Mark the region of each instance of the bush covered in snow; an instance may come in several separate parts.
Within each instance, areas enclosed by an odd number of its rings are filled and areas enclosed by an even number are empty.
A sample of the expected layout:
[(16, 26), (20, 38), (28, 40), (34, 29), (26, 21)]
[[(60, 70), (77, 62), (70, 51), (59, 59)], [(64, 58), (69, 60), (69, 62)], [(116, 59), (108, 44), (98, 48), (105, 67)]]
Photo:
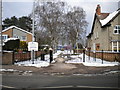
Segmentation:
[(7, 39), (4, 43), (3, 50), (6, 50), (11, 51), (15, 49), (18, 49), (20, 44), (20, 40), (16, 38), (11, 38)]

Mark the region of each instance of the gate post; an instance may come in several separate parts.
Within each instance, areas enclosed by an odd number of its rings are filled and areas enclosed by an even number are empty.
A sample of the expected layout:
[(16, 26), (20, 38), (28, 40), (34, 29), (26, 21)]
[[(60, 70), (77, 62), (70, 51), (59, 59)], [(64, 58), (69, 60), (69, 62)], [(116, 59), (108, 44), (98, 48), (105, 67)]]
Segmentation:
[(103, 63), (103, 49), (102, 51), (102, 65)]
[(51, 48), (49, 48), (50, 58), (50, 64), (53, 60), (53, 49)]
[(14, 64), (15, 58), (15, 52), (14, 54), (15, 51), (13, 49), (12, 58), (12, 64)]
[(83, 49), (83, 62), (85, 62), (85, 49)]

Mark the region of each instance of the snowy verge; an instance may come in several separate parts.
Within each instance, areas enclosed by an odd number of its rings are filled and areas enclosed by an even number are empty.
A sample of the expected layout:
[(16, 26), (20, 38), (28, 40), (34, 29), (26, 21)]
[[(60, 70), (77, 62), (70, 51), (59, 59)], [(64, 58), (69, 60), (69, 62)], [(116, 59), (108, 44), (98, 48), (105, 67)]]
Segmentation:
[(30, 66), (39, 67), (37, 68), (42, 67), (46, 67), (50, 65), (49, 62), (45, 61), (34, 61), (34, 63), (31, 61), (22, 61), (24, 62), (19, 62), (15, 63), (15, 65), (22, 66)]
[[(50, 56), (49, 55), (45, 55), (45, 61), (42, 61), (40, 56), (39, 58), (38, 58), (33, 61), (31, 60), (23, 61), (14, 63), (16, 64), (14, 65), (23, 66), (31, 66), (39, 68), (42, 67), (46, 67), (50, 66), (50, 58), (49, 60)], [(53, 59), (57, 58), (57, 56), (62, 52), (58, 52), (54, 54), (53, 55)], [(54, 59), (52, 62), (53, 63), (55, 63)]]
[[(103, 61), (100, 59), (96, 58), (96, 60), (92, 57), (91, 56), (89, 60), (89, 58), (86, 54), (85, 57), (85, 62), (83, 62), (83, 54), (79, 54), (81, 55), (73, 55), (69, 56), (72, 58), (69, 60), (64, 62), (67, 63), (71, 63), (76, 64), (74, 63), (78, 64), (81, 63), (86, 66), (90, 66), (101, 67), (110, 66), (114, 66), (119, 65), (119, 62), (110, 62), (103, 60)], [(22, 66), (32, 66), (40, 68), (41, 67), (46, 67), (50, 66), (50, 62), (49, 64), (50, 60), (49, 57), (50, 59), (49, 55), (45, 55), (45, 61), (41, 61), (41, 60), (40, 56), (39, 58), (36, 59), (38, 60), (34, 60), (34, 65), (33, 63), (32, 65), (33, 61), (29, 60), (15, 63), (15, 65)], [(72, 54), (73, 52), (74, 51), (71, 52), (66, 50), (64, 51), (59, 51), (61, 50), (57, 51), (54, 55), (53, 53), (53, 59), (57, 58), (59, 54), (63, 53), (64, 54)], [(55, 63), (54, 59), (52, 62), (53, 63)]]
[(21, 72), (28, 73), (32, 73), (32, 71), (21, 71), (13, 69), (0, 69), (0, 72)]
[(111, 62), (103, 60), (103, 61), (100, 59), (96, 58), (96, 60), (92, 57), (91, 56), (89, 60), (89, 58), (86, 54), (85, 57), (85, 62), (83, 62), (83, 54), (79, 55), (80, 56), (76, 55), (77, 56), (73, 55), (72, 56), (71, 55), (72, 59), (64, 62), (67, 63), (77, 63), (75, 64), (80, 63), (81, 63), (86, 66), (92, 66), (99, 67), (110, 66), (114, 66), (119, 65), (119, 62)]

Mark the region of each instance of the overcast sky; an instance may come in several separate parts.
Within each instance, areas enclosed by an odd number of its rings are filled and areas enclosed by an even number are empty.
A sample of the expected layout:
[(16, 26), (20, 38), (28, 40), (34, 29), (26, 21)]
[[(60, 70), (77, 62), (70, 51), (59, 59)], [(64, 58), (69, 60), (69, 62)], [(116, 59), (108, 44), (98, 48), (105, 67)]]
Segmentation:
[[(86, 20), (87, 20), (89, 24), (87, 29), (87, 33), (89, 33), (91, 29), (93, 18), (97, 4), (100, 4), (101, 6), (101, 11), (104, 12), (111, 13), (118, 9), (119, 8), (120, 8), (119, 6), (118, 8), (118, 1), (120, 0), (61, 0), (64, 1), (68, 2), (69, 5), (74, 6), (78, 6), (83, 8), (86, 12)], [(2, 0), (3, 2), (3, 17), (2, 15), (3, 21), (5, 18), (9, 18), (13, 16), (19, 17), (26, 16), (27, 16), (31, 13), (33, 5), (33, 0)], [(43, 1), (52, 1), (50, 0), (40, 0)]]

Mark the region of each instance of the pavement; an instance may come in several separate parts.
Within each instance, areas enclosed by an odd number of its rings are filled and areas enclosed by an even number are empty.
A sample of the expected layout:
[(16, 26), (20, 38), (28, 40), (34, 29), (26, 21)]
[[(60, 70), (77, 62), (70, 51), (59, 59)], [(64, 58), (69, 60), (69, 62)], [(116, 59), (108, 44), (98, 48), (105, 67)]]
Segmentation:
[(50, 66), (46, 67), (37, 68), (37, 67), (22, 66), (12, 65), (2, 65), (2, 68), (5, 69), (13, 69), (17, 71), (0, 71), (0, 74), (17, 74), (21, 75), (26, 74), (45, 74), (56, 75), (60, 74), (61, 75), (71, 75), (75, 74), (73, 75), (82, 74), (101, 74), (108, 73), (112, 71), (118, 71), (118, 66), (114, 66), (110, 67), (112, 66), (103, 67), (99, 67), (85, 66), (82, 64), (74, 64), (64, 63), (67, 59), (63, 57), (58, 57), (54, 60), (57, 62), (51, 64)]

